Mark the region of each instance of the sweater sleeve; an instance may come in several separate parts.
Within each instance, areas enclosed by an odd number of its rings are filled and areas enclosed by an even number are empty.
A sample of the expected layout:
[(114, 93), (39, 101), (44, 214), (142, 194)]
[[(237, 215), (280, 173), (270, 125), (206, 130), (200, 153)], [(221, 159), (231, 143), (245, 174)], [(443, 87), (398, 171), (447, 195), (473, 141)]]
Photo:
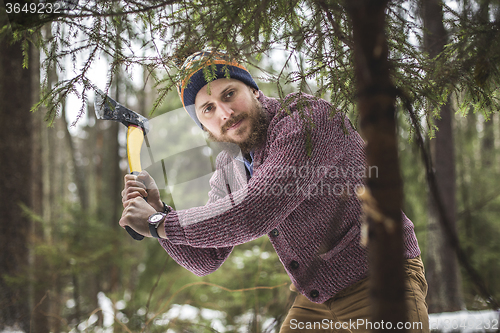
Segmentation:
[[(309, 99), (299, 107), (299, 99), (287, 105), (291, 112), (279, 118), (268, 133), (265, 157), (246, 186), (206, 206), (171, 212), (166, 218), (165, 227), (167, 237), (172, 244), (203, 248), (235, 246), (258, 238), (268, 233), (285, 220), (287, 216), (306, 200), (311, 200), (311, 190), (343, 157), (350, 145), (358, 144), (360, 138), (353, 134), (353, 130), (341, 114), (337, 114), (333, 119), (328, 118), (332, 106), (325, 101)], [(224, 184), (218, 184), (218, 188), (224, 188)], [(226, 177), (219, 177), (219, 183)]]
[(175, 245), (167, 239), (163, 239), (159, 242), (165, 250), (177, 263), (198, 276), (202, 276), (207, 275), (217, 270), (224, 262), (232, 251), (232, 247), (216, 248), (196, 248), (186, 245)]
[[(198, 276), (205, 276), (217, 270), (224, 262), (233, 250), (233, 246), (217, 248), (196, 248), (188, 245), (178, 244), (174, 244), (167, 239), (161, 239), (159, 242), (165, 250), (177, 263)], [(208, 204), (215, 202), (225, 195), (225, 191), (217, 186), (219, 182), (215, 180), (220, 174), (215, 173), (210, 181), (211, 187)]]

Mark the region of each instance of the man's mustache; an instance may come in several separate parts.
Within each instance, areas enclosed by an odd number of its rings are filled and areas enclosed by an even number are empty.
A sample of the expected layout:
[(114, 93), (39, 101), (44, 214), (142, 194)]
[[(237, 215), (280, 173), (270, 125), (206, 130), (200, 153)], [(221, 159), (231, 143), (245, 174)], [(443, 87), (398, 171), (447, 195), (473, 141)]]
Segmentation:
[(248, 114), (246, 113), (242, 113), (232, 118), (231, 118), (222, 126), (221, 131), (221, 135), (225, 134), (230, 127), (242, 120), (248, 117)]

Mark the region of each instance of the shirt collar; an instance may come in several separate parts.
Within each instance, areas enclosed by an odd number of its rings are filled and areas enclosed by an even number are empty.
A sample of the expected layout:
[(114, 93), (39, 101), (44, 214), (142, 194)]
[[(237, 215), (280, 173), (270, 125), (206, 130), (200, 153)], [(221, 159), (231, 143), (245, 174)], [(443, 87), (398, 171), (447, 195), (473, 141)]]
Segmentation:
[(243, 162), (245, 166), (249, 172), (251, 178), (253, 175), (253, 168), (254, 152), (252, 151), (249, 153), (251, 161), (249, 161), (245, 158), (243, 156), (241, 153), (234, 157), (237, 161)]

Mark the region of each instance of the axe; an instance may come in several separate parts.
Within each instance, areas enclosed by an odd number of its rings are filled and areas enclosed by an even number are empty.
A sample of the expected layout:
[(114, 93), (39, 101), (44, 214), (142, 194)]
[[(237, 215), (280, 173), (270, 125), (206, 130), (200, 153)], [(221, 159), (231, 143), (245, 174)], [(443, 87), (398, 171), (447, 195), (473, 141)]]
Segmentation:
[[(127, 136), (127, 151), (128, 161), (131, 173), (135, 175), (139, 174), (141, 170), (140, 152), (143, 141), (146, 139), (146, 144), (148, 144), (146, 135), (149, 130), (149, 122), (147, 118), (123, 106), (108, 96), (98, 89), (96, 89), (95, 106), (95, 111), (97, 119), (111, 120), (118, 121), (128, 127)], [(136, 240), (142, 240), (144, 236), (136, 232), (128, 226), (126, 227), (127, 232)]]

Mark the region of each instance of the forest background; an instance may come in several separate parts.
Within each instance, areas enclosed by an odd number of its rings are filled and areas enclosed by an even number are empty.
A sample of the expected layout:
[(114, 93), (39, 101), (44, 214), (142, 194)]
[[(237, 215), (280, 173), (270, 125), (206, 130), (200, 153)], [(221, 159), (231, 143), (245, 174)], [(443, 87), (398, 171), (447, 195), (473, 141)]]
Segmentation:
[[(128, 107), (154, 119), (166, 119), (172, 125), (157, 134), (162, 138), (176, 138), (175, 150), (182, 153), (162, 152), (169, 169), (169, 185), (174, 180), (192, 179), (197, 159), (213, 159), (206, 146), (192, 150), (192, 128), (179, 125), (185, 117), (173, 85), (178, 77), (177, 65), (194, 50), (209, 46), (223, 49), (238, 59), (247, 62), (265, 95), (278, 98), (298, 90), (328, 99), (358, 127), (364, 118), (357, 103), (361, 98), (354, 54), (361, 41), (355, 37), (357, 9), (383, 8), (386, 43), (375, 44), (387, 50), (393, 89), (389, 93), (394, 99), (398, 162), (404, 193), (402, 209), (414, 223), (427, 272), (430, 312), (495, 308), (500, 294), (499, 224), (497, 220), (500, 207), (500, 120), (498, 110), (500, 3), (495, 0), (430, 1), (352, 1), (350, 5), (337, 1), (182, 1), (62, 1), (60, 13), (48, 13), (47, 1), (43, 13), (30, 12), (30, 7), (1, 0), (0, 92), (1, 96), (1, 197), (0, 330), (40, 332), (96, 331), (135, 332), (143, 330), (163, 332), (275, 332), (294, 296), (288, 291), (289, 279), (266, 237), (237, 247), (222, 269), (206, 277), (197, 277), (177, 265), (153, 239), (135, 243), (118, 225), (123, 174), (127, 172), (124, 125), (95, 120), (92, 91), (96, 73), (103, 79), (100, 88)], [(164, 200), (175, 206), (170, 192), (163, 192)]]

